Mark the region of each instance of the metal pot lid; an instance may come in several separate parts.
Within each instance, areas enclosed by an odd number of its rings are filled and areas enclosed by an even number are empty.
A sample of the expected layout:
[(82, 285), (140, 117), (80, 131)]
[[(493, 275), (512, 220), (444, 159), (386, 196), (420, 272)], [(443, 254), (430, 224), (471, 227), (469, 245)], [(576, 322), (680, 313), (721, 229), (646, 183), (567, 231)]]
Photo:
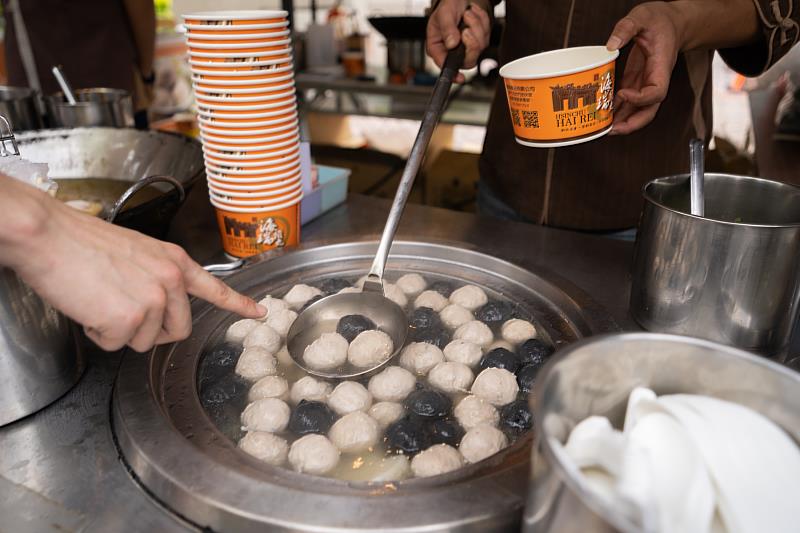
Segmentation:
[[(198, 526), (227, 531), (261, 531), (267, 526), (289, 531), (387, 530), (392, 531), (489, 531), (518, 526), (529, 476), (530, 434), (490, 458), (442, 476), (376, 484), (350, 482), (295, 473), (287, 469), (268, 466), (245, 454), (214, 424), (199, 402), (197, 374), (202, 352), (236, 318), (204, 302), (195, 300), (192, 305), (193, 335), (185, 341), (156, 349), (147, 357), (129, 352), (124, 358), (116, 384), (113, 405), (113, 427), (123, 455), (138, 480), (162, 503)], [(590, 335), (619, 329), (608, 314), (579, 289), (551, 274), (539, 275), (493, 257), (452, 246), (412, 242), (394, 242), (388, 265), (390, 279), (406, 272), (446, 276), (511, 297), (534, 317), (556, 347)], [(277, 256), (266, 254), (253, 259), (249, 266), (225, 279), (234, 288), (257, 298), (300, 282), (311, 282), (333, 276), (357, 276), (366, 273), (378, 243), (362, 242), (303, 249)]]

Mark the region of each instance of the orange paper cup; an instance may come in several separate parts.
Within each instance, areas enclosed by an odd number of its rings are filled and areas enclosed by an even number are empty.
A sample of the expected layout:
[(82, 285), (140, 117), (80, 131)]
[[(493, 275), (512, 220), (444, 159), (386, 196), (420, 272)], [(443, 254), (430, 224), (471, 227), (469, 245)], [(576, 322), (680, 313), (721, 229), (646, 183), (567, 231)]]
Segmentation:
[(265, 200), (270, 201), (276, 198), (281, 199), (285, 197), (294, 197), (302, 188), (302, 183), (299, 179), (279, 187), (270, 186), (264, 187), (252, 185), (245, 188), (240, 187), (234, 190), (225, 189), (224, 186), (219, 186), (213, 181), (208, 182), (209, 193), (221, 201), (230, 203), (242, 201), (247, 203), (244, 205), (260, 205)]
[(268, 182), (274, 182), (297, 178), (302, 174), (298, 166), (288, 171), (273, 173), (266, 172), (259, 175), (233, 175), (221, 174), (211, 170), (207, 170), (207, 176), (215, 181), (232, 185), (251, 185), (264, 184)]
[(205, 162), (207, 170), (224, 177), (233, 178), (241, 176), (246, 177), (257, 176), (261, 176), (265, 174), (270, 174), (290, 171), (299, 169), (299, 157), (297, 160), (275, 165), (267, 165), (259, 167), (218, 166), (207, 160)]
[(237, 84), (255, 81), (268, 82), (287, 74), (293, 74), (293, 64), (290, 62), (276, 65), (272, 69), (261, 71), (242, 71), (220, 72), (197, 70), (192, 70), (192, 80), (196, 82), (215, 84), (215, 82), (227, 82), (224, 84)]
[(214, 123), (200, 122), (200, 129), (208, 134), (228, 137), (254, 137), (277, 133), (288, 130), (300, 124), (297, 116), (293, 117), (276, 120), (269, 124), (241, 127), (243, 125), (237, 125), (231, 126), (226, 124)]
[(294, 105), (283, 108), (279, 108), (274, 111), (267, 111), (263, 113), (257, 113), (237, 115), (230, 117), (203, 112), (198, 113), (199, 122), (212, 125), (217, 124), (233, 127), (245, 127), (253, 123), (261, 124), (268, 121), (282, 121), (297, 116), (297, 107)]
[(209, 61), (208, 58), (199, 58), (195, 59), (189, 58), (189, 62), (192, 72), (211, 73), (221, 73), (225, 74), (233, 72), (259, 72), (272, 69), (280, 65), (291, 64), (292, 60), (291, 54), (280, 54), (259, 60), (255, 58), (243, 58), (239, 61), (231, 61), (221, 62)]
[(209, 187), (213, 186), (214, 188), (223, 193), (232, 193), (254, 191), (275, 191), (294, 186), (301, 181), (301, 175), (297, 173), (294, 177), (280, 180), (246, 183), (242, 183), (222, 182), (209, 177), (207, 180)]
[(522, 145), (534, 147), (558, 147), (590, 141), (606, 134), (610, 131), (613, 119), (614, 71), (618, 51), (609, 51), (603, 46), (587, 46), (555, 50), (525, 57), (507, 64), (499, 70), (504, 82), (516, 141)]
[(270, 101), (257, 102), (253, 103), (232, 103), (202, 102), (198, 101), (198, 111), (205, 114), (217, 117), (228, 116), (234, 118), (238, 116), (262, 113), (275, 111), (289, 106), (296, 105), (296, 97), (293, 91), (288, 91), (284, 97)]
[(195, 90), (198, 106), (203, 105), (216, 103), (221, 105), (234, 106), (240, 105), (245, 106), (255, 105), (272, 101), (286, 101), (286, 98), (294, 96), (293, 84), (290, 84), (288, 89), (282, 92), (267, 92), (260, 94), (235, 94), (228, 92), (211, 93), (210, 95), (198, 90)]
[(290, 31), (287, 29), (280, 29), (276, 31), (260, 32), (238, 33), (210, 33), (196, 32), (191, 30), (186, 33), (186, 37), (189, 43), (220, 43), (263, 42), (272, 42), (289, 38)]
[(229, 153), (233, 155), (237, 155), (259, 157), (270, 157), (277, 151), (290, 148), (297, 148), (300, 143), (300, 137), (299, 132), (293, 137), (289, 137), (285, 139), (273, 140), (269, 142), (260, 144), (247, 144), (235, 145), (220, 143), (207, 139), (201, 139), (203, 146), (223, 153)]
[(190, 52), (228, 54), (237, 54), (240, 52), (248, 53), (261, 52), (266, 52), (278, 50), (287, 50), (291, 42), (289, 39), (261, 39), (250, 42), (244, 41), (240, 42), (216, 41), (199, 42), (190, 40), (187, 44)]
[(247, 163), (248, 165), (255, 166), (263, 164), (272, 164), (276, 162), (293, 159), (299, 155), (299, 146), (289, 146), (285, 148), (276, 149), (267, 154), (255, 154), (245, 153), (243, 154), (232, 151), (226, 151), (214, 149), (209, 146), (203, 146), (204, 156), (213, 160), (223, 161), (227, 164), (238, 164)]
[(184, 25), (188, 32), (200, 35), (244, 35), (256, 33), (265, 33), (285, 30), (288, 26), (288, 20), (284, 20), (280, 22), (260, 24), (243, 24), (234, 26), (230, 25), (200, 24), (185, 23)]
[(298, 201), (303, 197), (302, 184), (298, 184), (294, 190), (283, 195), (271, 195), (266, 193), (261, 198), (256, 195), (246, 197), (249, 199), (240, 199), (243, 197), (236, 195), (226, 196), (217, 194), (210, 191), (209, 197), (214, 205), (218, 205), (224, 207), (255, 208), (259, 209), (272, 207), (276, 205), (282, 205), (288, 202)]
[(203, 11), (191, 13), (183, 15), (183, 19), (186, 24), (199, 24), (204, 25), (227, 26), (247, 25), (256, 24), (269, 24), (285, 22), (287, 20), (288, 12), (283, 10), (217, 10), (213, 11)]
[(256, 210), (222, 206), (215, 205), (218, 224), (225, 252), (233, 257), (249, 257), (271, 250), (298, 245), (300, 241), (300, 207), (299, 202), (287, 202), (286, 204), (268, 208)]

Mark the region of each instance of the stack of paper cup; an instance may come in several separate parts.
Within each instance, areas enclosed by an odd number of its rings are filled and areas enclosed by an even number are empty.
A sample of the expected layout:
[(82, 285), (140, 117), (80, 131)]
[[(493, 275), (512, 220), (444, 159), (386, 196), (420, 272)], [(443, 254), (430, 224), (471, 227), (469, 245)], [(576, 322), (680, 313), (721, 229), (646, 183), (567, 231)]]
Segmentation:
[(210, 199), (215, 208), (225, 250), (228, 254), (239, 257), (254, 255), (270, 249), (299, 243), (300, 203), (302, 195), (299, 128), (287, 11), (212, 11), (184, 15), (189, 58), (198, 111), (198, 119), (205, 158)]

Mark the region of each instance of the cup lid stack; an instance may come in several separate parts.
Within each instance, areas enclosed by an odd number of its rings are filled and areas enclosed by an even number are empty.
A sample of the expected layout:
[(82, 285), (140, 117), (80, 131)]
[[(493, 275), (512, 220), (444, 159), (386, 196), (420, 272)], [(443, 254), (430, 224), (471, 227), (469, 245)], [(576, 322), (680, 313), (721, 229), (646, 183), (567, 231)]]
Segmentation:
[(290, 31), (286, 11), (209, 11), (183, 15), (193, 86), (196, 97), (200, 135), (204, 152), (210, 200), (216, 209), (226, 253), (238, 257), (250, 256), (273, 248), (299, 243), (299, 210), (302, 193), (299, 123), (296, 100)]

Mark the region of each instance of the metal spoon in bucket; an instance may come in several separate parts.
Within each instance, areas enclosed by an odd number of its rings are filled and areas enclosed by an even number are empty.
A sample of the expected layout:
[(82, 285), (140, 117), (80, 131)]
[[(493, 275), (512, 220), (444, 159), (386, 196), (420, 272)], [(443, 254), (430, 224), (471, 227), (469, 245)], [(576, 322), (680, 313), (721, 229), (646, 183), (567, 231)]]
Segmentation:
[[(310, 374), (326, 378), (352, 378), (373, 373), (387, 364), (401, 349), (406, 339), (408, 324), (405, 310), (384, 296), (383, 276), (390, 248), (408, 197), (420, 167), (433, 132), (446, 104), (451, 86), (464, 60), (464, 49), (463, 44), (448, 53), (436, 84), (403, 173), (371, 268), (360, 293), (335, 294), (319, 300), (300, 313), (287, 334), (287, 346), (289, 353), (297, 365)], [(364, 315), (373, 321), (379, 329), (391, 337), (394, 351), (386, 360), (370, 367), (357, 367), (348, 362), (341, 367), (331, 370), (310, 369), (303, 359), (305, 348), (323, 334), (335, 331), (339, 318), (353, 314)]]
[(704, 217), (704, 142), (700, 139), (692, 139), (690, 142), (690, 213), (695, 216)]
[(58, 83), (66, 99), (69, 104), (74, 105), (77, 103), (74, 93), (62, 70), (60, 65), (52, 67), (52, 72)]

